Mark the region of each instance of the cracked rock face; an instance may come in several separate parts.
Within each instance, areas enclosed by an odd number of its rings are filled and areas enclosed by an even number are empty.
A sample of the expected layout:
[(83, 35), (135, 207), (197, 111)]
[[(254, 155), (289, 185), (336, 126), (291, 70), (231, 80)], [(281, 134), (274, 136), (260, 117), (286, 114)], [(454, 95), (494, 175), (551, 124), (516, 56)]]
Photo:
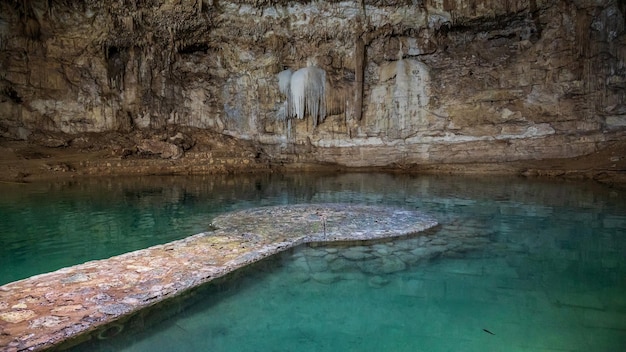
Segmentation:
[[(274, 159), (287, 161), (335, 163), (350, 166), (373, 166), (506, 161), (573, 157), (590, 153), (626, 135), (626, 67), (626, 33), (624, 23), (626, 8), (619, 0), (548, 1), (544, 0), (442, 0), (338, 2), (254, 1), (183, 1), (163, 0), (106, 2), (91, 0), (73, 1), (11, 0), (0, 3), (0, 136), (27, 140), (31, 133), (45, 131), (77, 135), (93, 132), (157, 131), (173, 126), (198, 128), (252, 141)], [(325, 80), (321, 98), (306, 91), (311, 88), (301, 81), (300, 93), (280, 91), (279, 73), (313, 66)], [(146, 152), (176, 159), (181, 156), (181, 148), (170, 143), (146, 146)], [(306, 107), (303, 113), (291, 114), (290, 106)]]

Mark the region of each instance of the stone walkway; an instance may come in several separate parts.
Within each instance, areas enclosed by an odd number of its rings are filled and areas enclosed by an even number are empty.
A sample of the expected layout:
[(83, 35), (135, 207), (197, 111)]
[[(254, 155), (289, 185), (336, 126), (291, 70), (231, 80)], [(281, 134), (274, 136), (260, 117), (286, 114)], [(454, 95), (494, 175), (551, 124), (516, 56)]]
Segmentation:
[(370, 240), (414, 234), (438, 225), (434, 219), (419, 212), (396, 208), (339, 204), (321, 204), (266, 207), (228, 213), (214, 219), (215, 231), (198, 234), (178, 241), (129, 253), (103, 260), (93, 261), (0, 286), (0, 351), (42, 350), (78, 336), (98, 330), (108, 323), (193, 288), (271, 255), (304, 243), (334, 241)]

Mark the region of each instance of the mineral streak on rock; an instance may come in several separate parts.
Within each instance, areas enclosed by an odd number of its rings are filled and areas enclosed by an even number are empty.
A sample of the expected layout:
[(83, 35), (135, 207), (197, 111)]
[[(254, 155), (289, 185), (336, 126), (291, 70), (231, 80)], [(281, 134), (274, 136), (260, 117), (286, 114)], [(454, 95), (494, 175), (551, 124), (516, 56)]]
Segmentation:
[[(626, 30), (624, 24), (626, 8), (622, 0), (460, 0), (252, 1), (248, 0), (212, 1), (90, 1), (0, 1), (0, 136), (36, 142), (40, 133), (67, 133), (69, 142), (91, 133), (132, 132), (143, 131), (156, 137), (163, 128), (193, 128), (250, 142), (271, 159), (284, 163), (328, 163), (351, 167), (413, 167), (441, 164), (493, 163), (571, 158), (591, 154), (626, 136)], [(325, 72), (327, 83), (296, 80), (298, 91), (286, 95), (277, 73), (304, 69), (311, 60), (317, 62), (317, 79)], [(148, 145), (136, 143), (143, 152), (175, 162), (186, 150), (158, 137), (159, 145)], [(287, 115), (307, 118), (284, 121)]]
[[(438, 221), (420, 212), (397, 208), (340, 204), (320, 204), (269, 207), (238, 211), (219, 216), (213, 221), (216, 231), (202, 233), (177, 241), (129, 253), (103, 260), (94, 261), (0, 286), (0, 351), (7, 352), (46, 349), (72, 338), (95, 331), (98, 338), (114, 336), (123, 329), (123, 325), (103, 326), (142, 309), (179, 294), (264, 258), (304, 243), (338, 241), (371, 240), (414, 234), (436, 226)], [(381, 269), (385, 272), (401, 270), (405, 264), (396, 258), (386, 258)], [(338, 278), (335, 274), (327, 275), (316, 273), (315, 279), (321, 282), (332, 282)]]

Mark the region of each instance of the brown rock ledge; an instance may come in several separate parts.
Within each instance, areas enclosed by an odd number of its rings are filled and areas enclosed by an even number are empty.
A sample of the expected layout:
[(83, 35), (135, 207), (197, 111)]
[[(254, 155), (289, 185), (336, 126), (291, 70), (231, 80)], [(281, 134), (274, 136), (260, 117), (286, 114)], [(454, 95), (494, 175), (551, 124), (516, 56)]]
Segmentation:
[(422, 213), (398, 208), (341, 204), (318, 204), (265, 207), (228, 213), (214, 219), (215, 231), (197, 234), (181, 240), (97, 261), (93, 261), (0, 286), (0, 351), (31, 351), (49, 348), (71, 338), (94, 331), (108, 323), (222, 276), (237, 269), (284, 250), (304, 243), (334, 241), (371, 240), (414, 234), (436, 226), (438, 221)]
[[(573, 158), (520, 160), (505, 162), (492, 161), (459, 163), (449, 162), (436, 162), (421, 164), (392, 164), (382, 167), (348, 167), (333, 163), (316, 162), (310, 158), (297, 161), (289, 159), (281, 160), (270, 158), (260, 150), (239, 141), (215, 134), (195, 132), (195, 139), (208, 142), (199, 143), (178, 159), (166, 159), (135, 155), (120, 155), (120, 148), (106, 144), (106, 140), (115, 141), (123, 137), (105, 134), (90, 136), (91, 140), (103, 144), (99, 148), (75, 146), (54, 148), (23, 141), (11, 141), (0, 137), (0, 183), (21, 183), (45, 179), (64, 179), (78, 177), (144, 175), (194, 175), (306, 171), (323, 172), (389, 172), (425, 174), (506, 175), (518, 175), (531, 178), (540, 177), (593, 180), (613, 187), (626, 188), (626, 139), (603, 144), (595, 152)], [(127, 136), (127, 140), (118, 143), (131, 149), (134, 140)]]

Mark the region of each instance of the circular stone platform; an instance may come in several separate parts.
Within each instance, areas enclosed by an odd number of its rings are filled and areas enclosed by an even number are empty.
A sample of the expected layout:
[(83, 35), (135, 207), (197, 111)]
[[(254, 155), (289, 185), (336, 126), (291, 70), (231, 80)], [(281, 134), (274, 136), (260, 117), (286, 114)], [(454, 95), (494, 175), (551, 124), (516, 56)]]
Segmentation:
[(220, 230), (258, 236), (271, 240), (279, 240), (289, 237), (306, 242), (369, 240), (401, 236), (420, 232), (437, 225), (437, 221), (431, 217), (419, 212), (390, 207), (341, 204), (310, 204), (305, 205), (292, 205), (265, 207), (238, 211), (222, 215), (214, 219), (213, 225)]
[(116, 324), (114, 332), (123, 329), (119, 319), (220, 277), (249, 264), (303, 243), (334, 241), (358, 241), (410, 235), (437, 226), (436, 220), (420, 212), (391, 207), (338, 204), (276, 206), (237, 211), (219, 216), (213, 220), (214, 231), (199, 234), (177, 241), (101, 260), (89, 262), (0, 286), (0, 351), (44, 350), (69, 340), (80, 340), (110, 332), (110, 323)]

